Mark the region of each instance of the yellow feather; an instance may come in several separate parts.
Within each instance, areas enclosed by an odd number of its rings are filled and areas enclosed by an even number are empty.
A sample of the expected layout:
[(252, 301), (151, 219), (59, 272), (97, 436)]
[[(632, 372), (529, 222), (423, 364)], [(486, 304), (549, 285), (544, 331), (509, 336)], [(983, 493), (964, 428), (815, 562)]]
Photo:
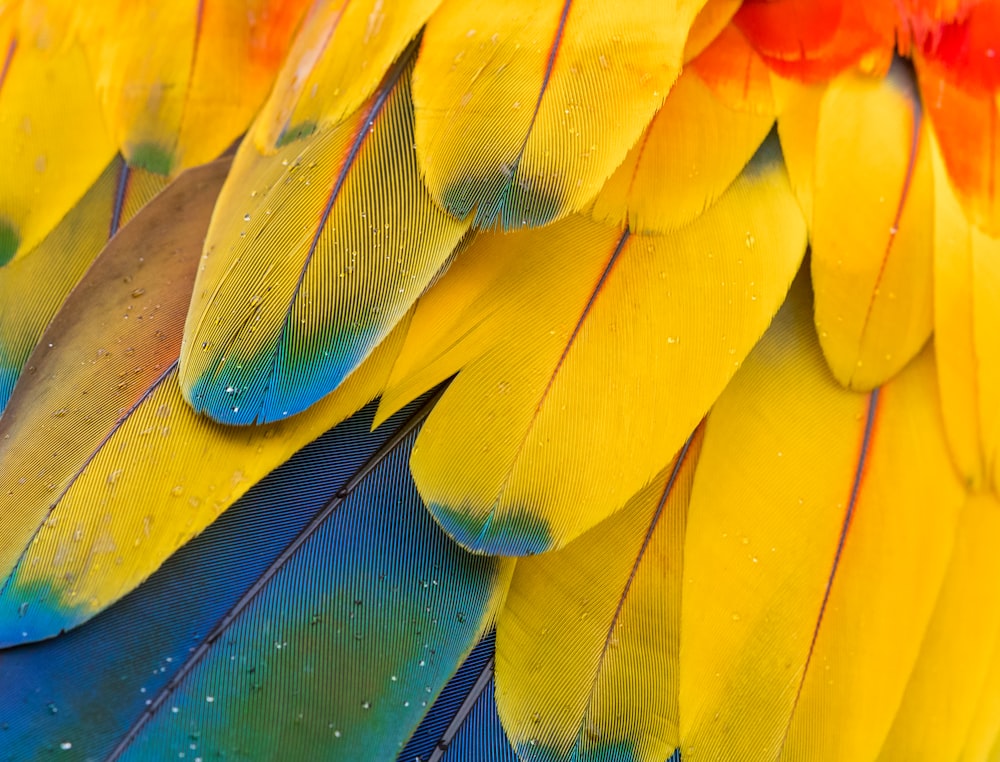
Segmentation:
[(996, 344), (1000, 331), (1000, 242), (969, 222), (946, 174), (936, 143), (933, 150), (935, 179), (934, 260), (934, 315), (942, 407), (951, 451), (958, 467), (971, 487), (996, 489), (1000, 483), (997, 453), (1000, 435), (1000, 354)]
[(928, 350), (876, 395), (844, 390), (829, 376), (811, 322), (811, 307), (804, 278), (710, 414), (689, 508), (682, 596), (680, 692), (681, 750), (685, 761), (725, 759), (816, 760), (872, 759), (880, 749), (901, 700), (947, 567), (958, 516), (965, 494), (950, 465), (937, 405), (933, 354)]
[(617, 225), (627, 224), (632, 232), (655, 233), (676, 229), (692, 221), (705, 211), (737, 177), (763, 141), (774, 123), (773, 114), (759, 114), (731, 107), (717, 97), (693, 65), (681, 74), (658, 114), (595, 199), (592, 213), (595, 219)]
[(991, 494), (969, 498), (961, 512), (952, 558), (915, 666), (889, 736), (878, 757), (879, 762), (957, 759), (962, 748), (961, 739), (967, 738), (981, 695), (993, 686), (986, 685), (987, 672), (1000, 635), (1000, 555), (995, 551), (1000, 544), (1000, 504)]
[(820, 108), (816, 146), (813, 218), (811, 232), (815, 317), (821, 345), (835, 376), (843, 385), (865, 391), (888, 380), (918, 352), (930, 335), (932, 321), (933, 187), (926, 127), (922, 124), (914, 85), (907, 71), (897, 64), (882, 81), (850, 72), (837, 78), (829, 85)]
[(342, 123), (281, 147), (273, 156), (260, 156), (251, 140), (242, 145), (215, 209), (205, 245), (206, 257), (199, 272), (187, 322), (179, 372), (186, 398), (200, 411), (226, 423), (266, 423), (300, 412), (337, 386), (391, 330), (440, 271), (470, 224), (450, 217), (434, 203), (420, 182), (414, 153), (407, 59), (397, 63), (378, 93)]
[[(27, 4), (19, 16), (17, 4), (3, 13), (7, 20), (0, 23), (0, 171), (0, 266), (22, 257), (34, 249), (95, 182), (115, 155), (115, 147), (107, 131), (91, 82), (84, 53), (65, 26), (67, 19), (41, 5)], [(44, 95), (39, 92), (40, 82), (45, 84)]]
[(689, 445), (618, 513), (561, 550), (518, 560), (508, 597), (497, 621), (496, 660), (497, 708), (505, 729), (521, 759), (618, 758), (664, 762), (677, 746), (677, 694), (681, 576), (685, 520), (700, 439), (697, 431)]
[[(0, 568), (8, 596), (51, 606), (74, 624), (115, 601), (152, 573), (169, 555), (201, 531), (254, 484), (292, 454), (374, 397), (385, 381), (402, 337), (402, 327), (338, 390), (302, 417), (249, 431), (223, 427), (195, 414), (181, 397), (175, 371), (185, 310), (213, 200), (229, 163), (216, 163), (183, 175), (114, 239), (54, 320), (29, 362), (30, 371), (16, 388), (0, 426), (0, 494), (4, 495), (0, 521)], [(29, 632), (23, 637), (34, 638), (56, 634)]]
[(417, 146), (422, 173), (434, 198), (452, 213), (463, 218), (474, 210), (479, 227), (541, 225), (584, 207), (625, 156), (662, 103), (679, 72), (687, 33), (704, 0), (642, 0), (626, 6), (612, 0), (521, 0), (504, 4), (447, 0), (428, 22), (413, 79)]
[(984, 671), (982, 692), (978, 699), (976, 711), (958, 757), (961, 762), (995, 762), (1000, 754), (1000, 641), (994, 645), (988, 666)]
[(336, 0), (314, 5), (282, 66), (272, 94), (257, 120), (252, 131), (257, 148), (261, 153), (273, 153), (278, 144), (335, 124), (357, 110), (375, 90), (393, 61), (416, 35), (442, 0)]
[[(803, 253), (805, 230), (778, 156), (769, 142), (740, 178), (706, 214), (676, 233), (660, 236), (629, 235), (575, 216), (537, 231), (482, 236), (460, 256), (480, 260), (508, 256), (514, 260), (426, 355), (445, 375), (466, 364), (426, 422), (410, 461), (419, 490), (438, 520), (465, 546), (492, 553), (519, 554), (560, 547), (618, 509), (660, 470), (708, 408), (766, 326), (782, 300)], [(456, 285), (446, 275), (435, 288), (447, 289)]]
[(166, 175), (215, 159), (245, 131), (267, 95), (306, 4), (305, 0), (113, 0), (96, 5), (89, 14), (84, 34), (106, 119), (122, 152), (131, 164)]
[[(100, 176), (97, 181), (32, 252), (0, 269), (0, 410), (4, 407), (14, 381), (42, 332), (67, 295), (105, 244), (115, 224), (126, 222), (147, 201), (164, 187), (165, 179), (136, 169), (128, 170), (121, 158), (117, 156)], [(116, 197), (123, 179), (125, 184), (119, 218), (114, 220)], [(128, 171), (127, 180), (121, 175)]]
[(697, 57), (718, 35), (726, 26), (735, 14), (741, 4), (741, 0), (707, 0), (693, 22), (685, 45), (684, 56), (685, 64)]

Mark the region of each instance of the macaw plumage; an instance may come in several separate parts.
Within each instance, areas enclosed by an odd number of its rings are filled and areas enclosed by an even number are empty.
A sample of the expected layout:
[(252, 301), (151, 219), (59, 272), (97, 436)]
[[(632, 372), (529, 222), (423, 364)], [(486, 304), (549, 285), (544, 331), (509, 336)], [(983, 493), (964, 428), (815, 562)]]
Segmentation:
[(603, 761), (1000, 759), (1000, 268), (998, 0), (524, 0), (312, 0), (0, 0), (0, 760), (196, 760)]

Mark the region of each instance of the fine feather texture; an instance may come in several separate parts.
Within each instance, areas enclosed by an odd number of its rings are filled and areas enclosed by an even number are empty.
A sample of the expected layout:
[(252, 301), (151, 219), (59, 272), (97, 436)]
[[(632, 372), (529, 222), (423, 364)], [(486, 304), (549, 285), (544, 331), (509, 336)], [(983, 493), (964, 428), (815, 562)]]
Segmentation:
[(617, 225), (626, 225), (635, 233), (662, 233), (682, 227), (704, 213), (733, 182), (760, 146), (774, 123), (774, 113), (756, 113), (756, 109), (735, 107), (715, 94), (700, 72), (720, 65), (744, 55), (750, 81), (762, 92), (757, 98), (770, 100), (770, 88), (764, 66), (735, 29), (731, 28), (684, 70), (645, 132), (601, 190), (594, 202), (592, 213), (595, 219)]
[(354, 112), (371, 96), (394, 61), (403, 51), (442, 0), (338, 0), (328, 3), (314, 3), (281, 69), (272, 94), (255, 123), (252, 134), (257, 150), (269, 155), (285, 143), (335, 125)]
[(90, 189), (31, 253), (0, 268), (0, 412), (5, 407), (14, 384), (42, 332), (69, 292), (111, 236), (166, 185), (164, 178), (127, 166), (118, 156), (109, 165)]
[(867, 395), (844, 390), (828, 375), (810, 319), (812, 304), (801, 278), (771, 328), (716, 404), (709, 417), (688, 513), (681, 615), (680, 696), (681, 751), (685, 759), (872, 759), (878, 754), (902, 699), (947, 568), (964, 492), (950, 464), (936, 401), (933, 352), (926, 351), (889, 384)]
[[(753, 345), (783, 297), (804, 251), (804, 227), (774, 144), (770, 140), (736, 183), (704, 216), (674, 234), (641, 237), (574, 216), (541, 230), (479, 236), (435, 287), (445, 294), (477, 272), (492, 277), (500, 260), (507, 264), (446, 333), (433, 332), (433, 323), (420, 323), (419, 308), (412, 325), (428, 332), (406, 338), (419, 346), (436, 382), (462, 369), (421, 432), (411, 465), (420, 491), (435, 517), (462, 545), (484, 552), (515, 556), (559, 548), (618, 509), (668, 462)], [(712, 283), (710, 298), (699, 288), (702, 283)]]
[(518, 560), (507, 598), (497, 620), (497, 706), (505, 730), (522, 760), (576, 759), (663, 762), (678, 746), (677, 692), (683, 551), (686, 512), (702, 436), (697, 431), (670, 465), (615, 515), (559, 551)]
[(419, 181), (413, 144), (409, 77), (414, 45), (386, 76), (377, 93), (342, 123), (284, 146), (275, 155), (262, 157), (249, 141), (242, 145), (214, 213), (187, 320), (180, 369), (181, 388), (194, 409), (224, 423), (246, 424), (276, 421), (306, 409), (346, 379), (399, 322), (447, 260), (469, 225), (451, 218), (435, 205)]
[[(0, 177), (0, 266), (28, 255), (92, 186), (115, 156), (115, 147), (107, 131), (87, 70), (87, 62), (82, 47), (72, 38), (67, 39), (69, 22), (58, 9), (35, 3), (22, 7), (16, 2), (0, 11), (7, 21), (0, 20), (0, 142), (3, 147)], [(3, 23), (9, 23), (8, 39), (4, 40)], [(67, 136), (65, 126), (71, 122), (73, 131)], [(40, 98), (39, 85), (44, 82), (44, 93)]]
[[(195, 414), (184, 404), (175, 378), (184, 315), (212, 200), (217, 194), (229, 162), (221, 162), (185, 174), (118, 235), (88, 273), (44, 335), (0, 422), (0, 481), (3, 497), (0, 524), (6, 540), (0, 551), (3, 580), (0, 598), (0, 640), (8, 644), (49, 637), (86, 620), (144, 580), (178, 547), (196, 535), (257, 481), (301, 447), (375, 397), (387, 376), (398, 342), (388, 339), (354, 377), (304, 417), (247, 433), (221, 427)], [(47, 465), (42, 470), (31, 466), (41, 458)]]
[[(821, 345), (835, 377), (844, 385), (860, 391), (868, 391), (898, 373), (930, 337), (932, 320), (933, 186), (929, 146), (911, 68), (897, 62), (883, 80), (849, 72), (830, 82), (817, 110), (815, 156), (805, 161), (806, 171), (813, 169), (812, 212), (810, 227), (812, 278), (815, 295), (815, 319)], [(797, 152), (786, 147), (790, 175), (794, 177), (799, 169)], [(845, 163), (844, 150), (850, 145), (853, 158)]]
[(428, 22), (414, 73), (415, 135), (422, 174), (434, 199), (459, 218), (474, 213), (477, 226), (511, 228), (542, 225), (579, 209), (593, 198), (656, 112), (679, 73), (687, 33), (704, 0), (643, 0), (624, 7), (612, 0), (521, 0), (501, 5), (483, 1), (446, 0)]
[[(489, 622), (508, 577), (502, 561), (468, 556), (450, 542), (424, 512), (406, 470), (406, 453), (423, 413), (412, 407), (370, 435), (371, 409), (328, 433), (250, 491), (236, 507), (115, 608), (64, 638), (16, 649), (4, 655), (5, 678), (0, 690), (4, 759), (32, 759), (50, 750), (71, 752), (68, 759), (152, 759), (230, 755), (251, 749), (258, 758), (390, 760)], [(81, 662), (104, 680), (76, 680)]]
[(426, 760), (447, 750), (450, 743), (468, 720), (471, 712), (488, 684), (492, 682), (494, 668), (495, 632), (491, 631), (475, 647), (446, 685), (399, 755), (398, 762), (410, 762), (415, 759)]
[(217, 158), (243, 133), (266, 97), (307, 4), (307, 0), (110, 0), (94, 5), (83, 17), (83, 38), (103, 112), (118, 148), (131, 164), (166, 176)]

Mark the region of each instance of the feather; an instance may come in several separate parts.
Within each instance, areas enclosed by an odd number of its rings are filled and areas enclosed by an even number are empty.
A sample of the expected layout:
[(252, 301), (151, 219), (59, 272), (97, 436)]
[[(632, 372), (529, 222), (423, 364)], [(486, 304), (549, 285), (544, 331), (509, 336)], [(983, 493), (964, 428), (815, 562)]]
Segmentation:
[(926, 350), (889, 384), (866, 395), (843, 389), (828, 375), (810, 319), (812, 307), (801, 278), (776, 320), (710, 413), (688, 511), (680, 635), (680, 734), (683, 759), (872, 759), (878, 754), (905, 691), (947, 569), (964, 491), (950, 464), (936, 400), (933, 352)]
[(995, 551), (1000, 541), (1000, 508), (995, 497), (986, 495), (968, 498), (960, 516), (951, 561), (917, 660), (890, 732), (878, 756), (879, 761), (957, 758), (961, 748), (960, 740), (967, 737), (980, 697), (996, 688), (986, 683), (987, 672), (1000, 638), (1000, 593), (995, 582), (1000, 576), (1000, 557)]
[(411, 762), (415, 760), (426, 760), (447, 750), (450, 743), (468, 720), (469, 715), (488, 683), (492, 683), (495, 645), (495, 632), (491, 631), (479, 642), (445, 686), (399, 755), (397, 762)]
[(437, 756), (433, 755), (426, 762), (465, 762), (470, 759), (479, 762), (518, 762), (518, 757), (511, 747), (505, 735), (496, 711), (495, 698), (495, 681), (491, 680), (486, 686), (471, 710), (468, 718), (450, 742), (446, 750)]
[(390, 369), (394, 342), (389, 340), (362, 370), (306, 417), (248, 433), (224, 428), (194, 414), (181, 398), (175, 373), (183, 318), (212, 204), (229, 162), (221, 162), (182, 176), (116, 236), (46, 331), (0, 422), (0, 529), (6, 541), (0, 548), (0, 641), (7, 644), (48, 637), (78, 624), (115, 601), (153, 572), (172, 552), (198, 533), (257, 481), (301, 447), (375, 397)]
[(947, 174), (935, 140), (934, 146), (935, 205), (934, 210), (934, 324), (942, 409), (950, 447), (957, 466), (969, 485), (974, 488), (996, 489), (1000, 482), (1000, 463), (997, 458), (1000, 433), (1000, 354), (997, 350), (996, 339), (1000, 330), (1000, 241), (969, 222)]
[(684, 57), (685, 64), (698, 56), (716, 39), (719, 34), (729, 23), (741, 4), (742, 0), (707, 0), (698, 13), (693, 22), (685, 44)]
[(644, 0), (624, 7), (609, 0), (522, 0), (506, 4), (446, 0), (427, 24), (413, 78), (416, 142), (422, 174), (435, 200), (461, 219), (474, 212), (476, 226), (511, 228), (542, 225), (584, 207), (620, 163), (662, 103), (680, 70), (686, 36), (704, 0)]
[(932, 227), (933, 187), (929, 147), (911, 70), (899, 63), (882, 80), (846, 72), (828, 85), (816, 113), (815, 156), (801, 160), (791, 145), (785, 145), (790, 175), (813, 173), (811, 235), (815, 317), (821, 345), (834, 375), (843, 385), (865, 392), (893, 377), (917, 353), (930, 336), (932, 323), (933, 237)]
[[(595, 219), (615, 225), (626, 225), (634, 233), (661, 233), (680, 228), (700, 216), (732, 184), (765, 139), (774, 123), (773, 107), (769, 109), (770, 87), (766, 69), (736, 29), (731, 27), (685, 69), (652, 122), (596, 197), (592, 213)], [(743, 62), (751, 93), (740, 92), (749, 103), (734, 104), (720, 98), (712, 89), (712, 84), (730, 79), (718, 69), (737, 68)]]
[[(4, 681), (0, 691), (4, 758), (35, 758), (49, 750), (69, 749), (79, 758), (117, 760), (238, 756), (260, 759), (390, 760), (488, 624), (510, 576), (503, 561), (469, 556), (450, 542), (425, 513), (406, 471), (406, 456), (423, 413), (412, 408), (370, 435), (372, 408), (325, 435), (253, 489), (237, 505), (118, 606), (65, 637), (16, 649), (4, 655)], [(77, 680), (83, 662), (96, 680)]]
[(606, 759), (663, 762), (678, 746), (677, 690), (683, 549), (686, 512), (700, 441), (700, 431), (695, 433), (675, 459), (617, 513), (559, 551), (518, 560), (507, 599), (497, 619), (497, 707), (505, 729), (521, 760)]
[(92, 6), (82, 30), (103, 111), (118, 146), (131, 165), (168, 176), (216, 158), (244, 132), (267, 95), (307, 4), (307, 0), (110, 0)]
[(17, 378), (46, 325), (111, 235), (143, 205), (164, 187), (165, 181), (159, 176), (128, 167), (118, 156), (111, 162), (92, 187), (28, 256), (21, 257), (0, 269), (0, 412), (4, 408)]
[(272, 154), (281, 145), (337, 124), (357, 110), (375, 91), (392, 63), (403, 51), (442, 0), (364, 0), (337, 0), (327, 3), (314, 3), (280, 71), (273, 91), (252, 130), (256, 148), (262, 154)]
[(924, 104), (938, 140), (945, 164), (962, 206), (971, 221), (993, 237), (1000, 237), (1000, 204), (996, 190), (1000, 171), (1000, 153), (995, 149), (1000, 135), (1000, 69), (996, 62), (997, 30), (1000, 26), (1000, 7), (991, 1), (970, 6), (959, 18), (937, 28), (926, 45), (916, 51), (914, 57)]
[(282, 147), (274, 156), (260, 157), (250, 140), (242, 145), (218, 203), (205, 245), (206, 256), (196, 282), (185, 331), (185, 346), (180, 359), (180, 378), (184, 396), (196, 409), (223, 423), (267, 423), (300, 412), (338, 386), (392, 330), (445, 263), (469, 225), (452, 219), (435, 205), (421, 186), (414, 157), (409, 82), (413, 46), (386, 76), (377, 93), (344, 122)]
[[(85, 54), (68, 30), (70, 23), (58, 9), (32, 2), (20, 7), (17, 2), (0, 12), (7, 19), (0, 22), (0, 167), (0, 267), (24, 257), (40, 243), (97, 180), (115, 155), (115, 148), (103, 122), (101, 111), (89, 79)], [(71, 138), (67, 136), (66, 124), (72, 124)]]
[(958, 757), (963, 762), (989, 762), (996, 759), (1000, 750), (1000, 648), (995, 646), (988, 666), (984, 673), (982, 693), (978, 700), (975, 713)]
[(895, 34), (896, 10), (892, 3), (877, 0), (862, 3), (855, 0), (745, 0), (734, 18), (734, 23), (745, 33), (759, 53), (777, 74), (805, 81), (816, 81), (830, 78), (854, 65), (859, 65), (868, 72), (885, 71), (892, 59)]
[[(504, 269), (447, 334), (406, 337), (419, 345), (442, 379), (463, 368), (423, 428), (411, 464), (418, 487), (434, 516), (463, 545), (482, 552), (517, 555), (559, 548), (619, 508), (670, 460), (757, 339), (782, 300), (804, 250), (804, 227), (772, 140), (721, 200), (693, 224), (671, 235), (641, 237), (574, 216), (541, 230), (480, 237), (453, 265), (492, 274), (502, 257)], [(434, 289), (453, 288), (450, 271)]]

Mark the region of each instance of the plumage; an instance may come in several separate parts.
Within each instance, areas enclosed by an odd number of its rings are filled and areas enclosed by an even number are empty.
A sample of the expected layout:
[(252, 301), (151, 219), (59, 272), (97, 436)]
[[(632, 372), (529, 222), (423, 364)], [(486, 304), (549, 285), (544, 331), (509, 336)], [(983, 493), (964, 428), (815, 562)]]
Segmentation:
[(997, 480), (995, 119), (1000, 85), (1000, 0), (520, 0), (508, 5), (471, 0), (90, 0), (0, 0), (0, 401), (0, 542), (0, 759), (375, 761), (696, 762), (700, 760), (992, 760), (1000, 754), (1000, 608), (996, 582)]
[[(630, 228), (633, 233), (660, 233), (675, 230), (696, 219), (725, 192), (753, 156), (772, 128), (774, 117), (767, 69), (735, 28), (730, 26), (684, 70), (658, 113), (595, 198), (592, 213), (596, 220)], [(735, 100), (713, 90), (714, 85), (729, 78), (719, 75), (719, 68), (737, 67), (745, 62), (744, 72), (748, 85)]]
[[(300, 412), (336, 388), (383, 341), (442, 267), (469, 225), (445, 215), (421, 186), (414, 153), (409, 78), (414, 45), (388, 72), (378, 91), (344, 121), (279, 148), (276, 154), (262, 157), (249, 141), (239, 149), (206, 237), (206, 257), (200, 268), (186, 325), (179, 375), (184, 394), (195, 410), (223, 423), (270, 423)], [(386, 171), (394, 176), (392, 184), (379, 182)]]
[[(175, 550), (200, 532), (252, 485), (300, 448), (374, 398), (388, 373), (394, 342), (388, 340), (350, 381), (304, 417), (247, 432), (225, 428), (194, 414), (182, 400), (176, 378), (181, 331), (211, 205), (225, 176), (229, 161), (222, 161), (183, 175), (114, 239), (57, 316), (29, 361), (27, 379), (19, 385), (0, 423), (0, 483), (11, 504), (0, 520), (5, 539), (0, 560), (4, 580), (0, 597), (0, 641), (9, 644), (50, 637), (89, 618), (139, 584)], [(196, 467), (205, 458), (211, 458), (211, 468)]]
[[(252, 490), (228, 514), (166, 564), (141, 588), (92, 624), (65, 637), (17, 649), (4, 655), (5, 689), (0, 704), (4, 743), (0, 759), (29, 759), (60, 749), (79, 759), (160, 759), (185, 753), (206, 758), (251, 752), (263, 758), (306, 758), (317, 753), (390, 760), (485, 628), (508, 576), (503, 561), (469, 556), (450, 542), (425, 513), (406, 473), (406, 454), (421, 417), (417, 405), (369, 435), (372, 408), (353, 418), (304, 450)], [(102, 680), (65, 682), (60, 675), (83, 662)], [(304, 480), (314, 486), (307, 498), (293, 498)], [(381, 658), (391, 644), (395, 659)], [(267, 621), (266, 638), (258, 624)]]
[(666, 760), (678, 745), (678, 670), (683, 550), (687, 506), (700, 446), (700, 430), (670, 463), (619, 512), (559, 551), (518, 560), (507, 597), (497, 619), (497, 708), (520, 759), (543, 760), (552, 758)]
[[(116, 150), (103, 121), (98, 100), (88, 77), (86, 56), (82, 45), (70, 35), (70, 12), (59, 5), (26, 0), (5, 5), (0, 23), (0, 145), (4, 146), (3, 170), (0, 174), (0, 266), (29, 255), (97, 180), (114, 157)], [(66, 123), (73, 123), (72, 135), (64, 137), (63, 130)], [(39, 83), (45, 83), (45, 97), (39, 97)]]
[[(776, 320), (709, 414), (688, 510), (680, 634), (680, 734), (683, 759), (873, 759), (878, 753), (902, 698), (948, 565), (964, 491), (951, 465), (938, 412), (929, 402), (937, 399), (933, 354), (928, 350), (888, 385), (866, 394), (843, 389), (830, 377), (808, 316), (811, 311), (808, 290), (801, 278)], [(925, 499), (933, 508), (914, 520), (911, 513)]]
[[(855, 73), (843, 73), (828, 84), (816, 111), (814, 156), (801, 159), (795, 144), (785, 147), (789, 170), (797, 185), (812, 183), (810, 232), (812, 281), (815, 292), (815, 319), (824, 353), (836, 378), (845, 385), (865, 392), (893, 377), (913, 358), (930, 336), (932, 319), (933, 186), (928, 135), (909, 68), (897, 63), (883, 79)], [(844, 146), (853, 146), (853, 160), (845, 166)]]
[[(166, 180), (158, 175), (128, 166), (120, 156), (114, 159), (87, 192), (31, 252), (0, 268), (0, 411), (5, 407), (11, 391), (31, 352), (49, 321), (110, 237), (146, 202), (164, 188)], [(18, 298), (43, 281), (47, 287), (37, 292), (32, 299)]]
[(425, 182), (435, 200), (459, 218), (474, 213), (478, 228), (540, 226), (578, 210), (597, 193), (664, 100), (681, 67), (686, 34), (704, 0), (652, 0), (633, 3), (628, 14), (616, 13), (616, 4), (608, 0), (520, 0), (500, 6), (479, 1), (446, 0), (428, 22), (413, 77), (416, 145)]
[(219, 157), (244, 131), (266, 96), (306, 6), (305, 0), (172, 0), (165, 2), (146, 0), (111, 0), (97, 4), (81, 17), (82, 35), (106, 122), (120, 151), (131, 164), (166, 176)]

